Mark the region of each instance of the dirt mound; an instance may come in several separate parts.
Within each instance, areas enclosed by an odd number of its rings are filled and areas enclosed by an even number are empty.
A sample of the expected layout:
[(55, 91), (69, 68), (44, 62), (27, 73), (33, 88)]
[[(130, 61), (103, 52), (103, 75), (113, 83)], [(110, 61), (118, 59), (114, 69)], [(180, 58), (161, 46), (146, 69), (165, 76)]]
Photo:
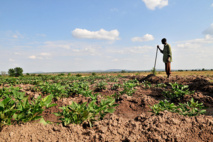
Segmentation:
[(158, 141), (213, 141), (213, 117), (198, 116), (194, 117), (189, 117), (165, 111), (158, 116), (153, 116), (149, 117), (142, 115), (136, 118), (136, 122), (137, 121), (141, 122), (142, 127), (146, 136), (147, 140)]
[(210, 83), (207, 79), (203, 78), (196, 78), (196, 79), (192, 81), (189, 85), (189, 88), (192, 89), (198, 90), (202, 91), (213, 92), (213, 84)]
[(187, 117), (165, 111), (159, 116), (142, 114), (134, 120), (126, 119), (112, 114), (107, 118), (101, 121), (94, 123), (94, 127), (90, 128), (84, 129), (82, 125), (76, 125), (72, 124), (67, 127), (64, 127), (60, 125), (46, 125), (35, 123), (29, 123), (22, 125), (8, 126), (3, 129), (0, 137), (0, 141), (39, 141), (131, 141), (129, 142), (138, 141), (213, 141), (213, 117), (206, 117), (202, 116), (192, 117)]

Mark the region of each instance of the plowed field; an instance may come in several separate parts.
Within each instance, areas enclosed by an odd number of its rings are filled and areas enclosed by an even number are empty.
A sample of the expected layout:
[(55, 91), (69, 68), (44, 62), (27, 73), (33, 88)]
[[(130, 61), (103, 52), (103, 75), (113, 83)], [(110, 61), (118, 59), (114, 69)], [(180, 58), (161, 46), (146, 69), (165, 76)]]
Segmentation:
[[(119, 141), (141, 142), (152, 141), (160, 142), (169, 141), (177, 141), (181, 142), (186, 141), (190, 142), (209, 141), (209, 142), (213, 141), (213, 83), (209, 80), (213, 80), (213, 77), (193, 76), (188, 76), (184, 77), (178, 76), (173, 76), (169, 79), (164, 77), (152, 76), (128, 76), (124, 78), (119, 77), (117, 83), (121, 84), (126, 81), (137, 79), (141, 83), (147, 80), (152, 85), (147, 87), (141, 84), (135, 87), (134, 86), (135, 92), (131, 95), (124, 94), (115, 100), (118, 105), (116, 107), (114, 113), (106, 115), (103, 120), (94, 122), (93, 127), (89, 127), (86, 122), (79, 125), (75, 124), (70, 124), (65, 127), (60, 124), (60, 120), (52, 113), (60, 111), (59, 107), (71, 104), (72, 100), (80, 104), (84, 102), (90, 102), (91, 98), (79, 94), (72, 96), (52, 100), (58, 105), (47, 109), (42, 114), (45, 120), (51, 121), (53, 123), (51, 124), (44, 125), (37, 122), (31, 122), (15, 125), (4, 126), (0, 133), (0, 142), (8, 141), (12, 142), (18, 141), (22, 142), (33, 141), (49, 141), (53, 142), (60, 141), (108, 141), (112, 142)], [(192, 94), (186, 94), (183, 99), (173, 102), (174, 104), (183, 103), (191, 100), (191, 98), (203, 104), (206, 108), (206, 114), (195, 116), (186, 116), (170, 112), (166, 110), (159, 113), (159, 115), (155, 115), (150, 107), (165, 99), (163, 92), (171, 89), (170, 83), (176, 83), (189, 86), (190, 91), (196, 91)], [(98, 101), (121, 91), (124, 88), (119, 88), (116, 90), (111, 89), (115, 82), (106, 79), (107, 84), (105, 89), (99, 91), (95, 90), (95, 84), (90, 84), (89, 87), (93, 92), (99, 93), (98, 97)], [(30, 84), (19, 84), (18, 86), (22, 88), (22, 91), (26, 93), (31, 99), (43, 94), (40, 92), (34, 92), (29, 89)], [(156, 85), (162, 83), (168, 86), (164, 88), (160, 87), (156, 87)]]

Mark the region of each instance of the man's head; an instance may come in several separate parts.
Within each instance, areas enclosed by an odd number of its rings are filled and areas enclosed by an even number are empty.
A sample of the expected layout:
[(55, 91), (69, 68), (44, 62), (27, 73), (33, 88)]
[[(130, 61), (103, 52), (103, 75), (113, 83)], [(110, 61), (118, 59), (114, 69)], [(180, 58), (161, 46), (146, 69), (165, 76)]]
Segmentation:
[(163, 38), (161, 41), (163, 45), (164, 43), (164, 46), (167, 42), (166, 38)]

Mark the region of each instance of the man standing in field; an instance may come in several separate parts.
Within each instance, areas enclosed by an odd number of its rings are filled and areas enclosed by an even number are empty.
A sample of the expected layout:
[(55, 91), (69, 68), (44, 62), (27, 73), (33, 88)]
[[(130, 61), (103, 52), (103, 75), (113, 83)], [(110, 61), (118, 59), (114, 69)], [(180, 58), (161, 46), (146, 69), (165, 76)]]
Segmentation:
[(171, 73), (171, 68), (172, 56), (171, 47), (167, 42), (166, 38), (163, 38), (161, 41), (163, 45), (164, 43), (164, 48), (165, 49), (161, 50), (158, 44), (157, 47), (163, 55), (163, 61), (165, 64), (165, 69), (167, 76), (168, 79)]

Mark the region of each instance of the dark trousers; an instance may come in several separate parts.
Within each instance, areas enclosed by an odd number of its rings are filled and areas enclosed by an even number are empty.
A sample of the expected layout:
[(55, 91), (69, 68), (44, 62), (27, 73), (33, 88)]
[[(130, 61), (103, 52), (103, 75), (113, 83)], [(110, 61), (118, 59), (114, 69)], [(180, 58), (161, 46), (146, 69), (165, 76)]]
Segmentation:
[(165, 70), (167, 75), (169, 76), (171, 73), (171, 62), (167, 62), (166, 64), (165, 62)]

